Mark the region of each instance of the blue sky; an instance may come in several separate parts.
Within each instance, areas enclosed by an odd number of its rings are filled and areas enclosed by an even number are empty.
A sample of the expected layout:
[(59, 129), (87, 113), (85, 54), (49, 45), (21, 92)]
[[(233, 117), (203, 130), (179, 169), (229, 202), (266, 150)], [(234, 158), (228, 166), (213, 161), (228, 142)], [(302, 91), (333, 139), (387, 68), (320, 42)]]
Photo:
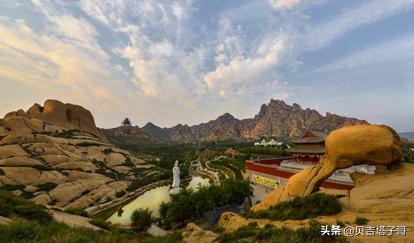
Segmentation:
[(84, 106), (92, 111), (99, 127), (116, 127), (125, 116), (140, 126), (150, 121), (162, 126), (172, 126), (179, 123), (194, 124), (211, 120), (227, 111), (239, 118), (251, 117), (258, 112), (260, 105), (274, 98), (316, 109), (322, 113), (328, 112), (365, 119), (372, 123), (383, 123), (391, 125), (399, 131), (414, 131), (414, 0), (333, 1), (321, 0), (253, 0), (192, 1), (106, 0), (57, 1), (35, 0), (30, 1), (2, 0), (0, 6), (0, 115), (19, 108), (27, 108), (35, 102), (42, 103), (46, 99), (55, 99)]

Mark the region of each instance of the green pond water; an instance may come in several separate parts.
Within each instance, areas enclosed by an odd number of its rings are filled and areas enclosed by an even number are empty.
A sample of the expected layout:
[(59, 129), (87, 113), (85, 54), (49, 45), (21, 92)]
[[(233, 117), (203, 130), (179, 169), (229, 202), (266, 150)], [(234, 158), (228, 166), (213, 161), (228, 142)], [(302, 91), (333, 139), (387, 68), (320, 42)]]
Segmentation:
[[(134, 210), (141, 208), (143, 209), (148, 208), (152, 213), (152, 217), (159, 217), (159, 207), (162, 202), (169, 202), (170, 200), (169, 189), (170, 191), (170, 185), (166, 186), (161, 186), (146, 192), (128, 204), (122, 207), (123, 211), (121, 218), (116, 211), (108, 220), (110, 222), (116, 224), (121, 224), (126, 225), (130, 224), (130, 218)], [(199, 185), (209, 185), (209, 179), (203, 178), (198, 176), (194, 176), (187, 187), (196, 190)]]

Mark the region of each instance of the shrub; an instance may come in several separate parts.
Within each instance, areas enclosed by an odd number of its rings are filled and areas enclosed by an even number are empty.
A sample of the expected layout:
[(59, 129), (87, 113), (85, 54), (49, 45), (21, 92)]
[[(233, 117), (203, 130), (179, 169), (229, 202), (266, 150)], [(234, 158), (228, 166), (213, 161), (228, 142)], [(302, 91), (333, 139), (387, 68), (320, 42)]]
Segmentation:
[(123, 197), (126, 193), (126, 192), (122, 190), (123, 191), (120, 191), (116, 192), (115, 196), (118, 198)]
[(78, 143), (74, 146), (90, 147), (88, 146), (100, 146), (102, 145), (98, 143), (88, 142), (80, 142), (82, 143)]
[(270, 224), (266, 225), (262, 228), (258, 228), (258, 227), (252, 224), (246, 225), (241, 227), (235, 231), (231, 233), (225, 233), (220, 235), (217, 240), (219, 242), (265, 242), (278, 242), (282, 243), (299, 242), (322, 242), (326, 243), (335, 242), (348, 242), (348, 240), (342, 236), (335, 236), (321, 235), (320, 230), (322, 225), (317, 221), (312, 219), (309, 223), (308, 227), (305, 227), (294, 230), (283, 227), (284, 228), (277, 228)]
[(232, 180), (222, 181), (221, 185), (202, 186), (196, 191), (189, 189), (183, 189), (180, 194), (174, 195), (171, 197), (171, 201), (161, 206), (160, 213), (162, 219), (172, 222), (182, 222), (188, 219), (193, 219), (201, 215), (205, 212), (221, 206), (230, 205), (239, 205), (244, 202), (245, 198), (252, 195), (252, 189), (248, 181)]
[(113, 148), (107, 148), (102, 151), (105, 155), (108, 155), (112, 153), (113, 152), (115, 152), (111, 149)]
[(217, 225), (212, 226), (209, 230), (211, 231), (219, 234), (224, 232), (225, 230), (222, 226), (215, 224)]
[(245, 217), (256, 218), (265, 218), (273, 220), (283, 220), (292, 219), (299, 220), (309, 218), (311, 218), (322, 215), (333, 215), (339, 213), (341, 210), (341, 206), (336, 196), (320, 193), (315, 193), (305, 197), (295, 197), (292, 201), (284, 202), (278, 204), (272, 207), (268, 210), (264, 210), (256, 212), (248, 211), (250, 212), (245, 213)]
[(34, 194), (31, 192), (23, 191), (21, 195), (20, 196), (27, 199), (30, 199), (34, 197)]
[(8, 191), (0, 190), (0, 215), (5, 217), (9, 217), (11, 215), (16, 215), (19, 217), (25, 218), (31, 220), (37, 220), (41, 222), (45, 222), (51, 220), (52, 218), (49, 212), (41, 205), (36, 204), (22, 197), (17, 197), (12, 194)]
[(73, 214), (86, 217), (89, 215), (84, 210), (79, 208), (75, 208), (71, 207), (72, 208), (69, 208), (63, 211), (66, 213)]
[(151, 211), (148, 209), (137, 209), (132, 213), (131, 218), (131, 226), (134, 231), (139, 232), (143, 232), (147, 231), (150, 227), (153, 221), (151, 214)]
[(360, 216), (356, 217), (355, 222), (355, 224), (360, 225), (365, 225), (367, 224), (369, 220), (363, 217), (358, 217)]
[(1, 189), (9, 191), (22, 190), (25, 188), (25, 185), (18, 184), (16, 185), (4, 184), (6, 185), (2, 185), (0, 188)]
[(42, 191), (46, 191), (47, 192), (53, 189), (57, 186), (57, 184), (52, 182), (46, 182), (46, 183), (38, 185), (37, 187)]

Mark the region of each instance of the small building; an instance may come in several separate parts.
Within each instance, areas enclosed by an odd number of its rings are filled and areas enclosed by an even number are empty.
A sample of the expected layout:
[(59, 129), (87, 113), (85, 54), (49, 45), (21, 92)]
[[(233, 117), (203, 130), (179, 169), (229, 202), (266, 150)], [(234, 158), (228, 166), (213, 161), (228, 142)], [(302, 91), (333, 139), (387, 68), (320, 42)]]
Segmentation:
[(327, 136), (327, 133), (323, 132), (316, 131), (312, 131), (308, 130), (299, 138), (292, 140), (293, 147), (286, 150), (291, 153), (293, 157), (299, 161), (304, 162), (318, 162), (321, 157), (325, 154), (325, 140)]
[(276, 139), (272, 137), (273, 138), (267, 138), (263, 137), (260, 142), (255, 142), (254, 145), (257, 146), (263, 146), (265, 147), (270, 146), (272, 147), (281, 146), (285, 143), (277, 141)]

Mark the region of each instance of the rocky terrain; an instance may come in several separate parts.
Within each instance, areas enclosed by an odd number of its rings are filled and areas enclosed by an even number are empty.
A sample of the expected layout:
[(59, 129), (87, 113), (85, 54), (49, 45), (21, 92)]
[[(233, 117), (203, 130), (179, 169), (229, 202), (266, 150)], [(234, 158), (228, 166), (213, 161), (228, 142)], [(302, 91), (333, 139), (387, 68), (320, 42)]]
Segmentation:
[(240, 120), (227, 113), (209, 122), (191, 126), (179, 124), (170, 128), (161, 128), (151, 123), (147, 124), (142, 130), (163, 141), (190, 142), (226, 140), (250, 140), (257, 139), (263, 136), (288, 137), (293, 137), (298, 136), (308, 129), (319, 131), (330, 131), (351, 124), (366, 124), (366, 121), (340, 116), (334, 114), (328, 113), (324, 116), (317, 111), (308, 108), (303, 110), (298, 104), (288, 105), (284, 102), (280, 100), (272, 100), (267, 104), (263, 104), (260, 109), (259, 113), (253, 118), (245, 119)]
[(108, 142), (105, 136), (95, 125), (94, 119), (91, 113), (83, 107), (64, 103), (54, 100), (47, 100), (42, 107), (36, 103), (26, 111), (20, 110), (8, 113), (1, 121), (0, 126), (0, 186), (39, 203), (56, 207), (61, 209), (76, 208), (84, 208), (100, 204), (123, 196), (130, 188), (131, 183), (147, 178), (156, 177), (164, 172), (160, 169), (133, 156), (129, 153), (116, 147)]

